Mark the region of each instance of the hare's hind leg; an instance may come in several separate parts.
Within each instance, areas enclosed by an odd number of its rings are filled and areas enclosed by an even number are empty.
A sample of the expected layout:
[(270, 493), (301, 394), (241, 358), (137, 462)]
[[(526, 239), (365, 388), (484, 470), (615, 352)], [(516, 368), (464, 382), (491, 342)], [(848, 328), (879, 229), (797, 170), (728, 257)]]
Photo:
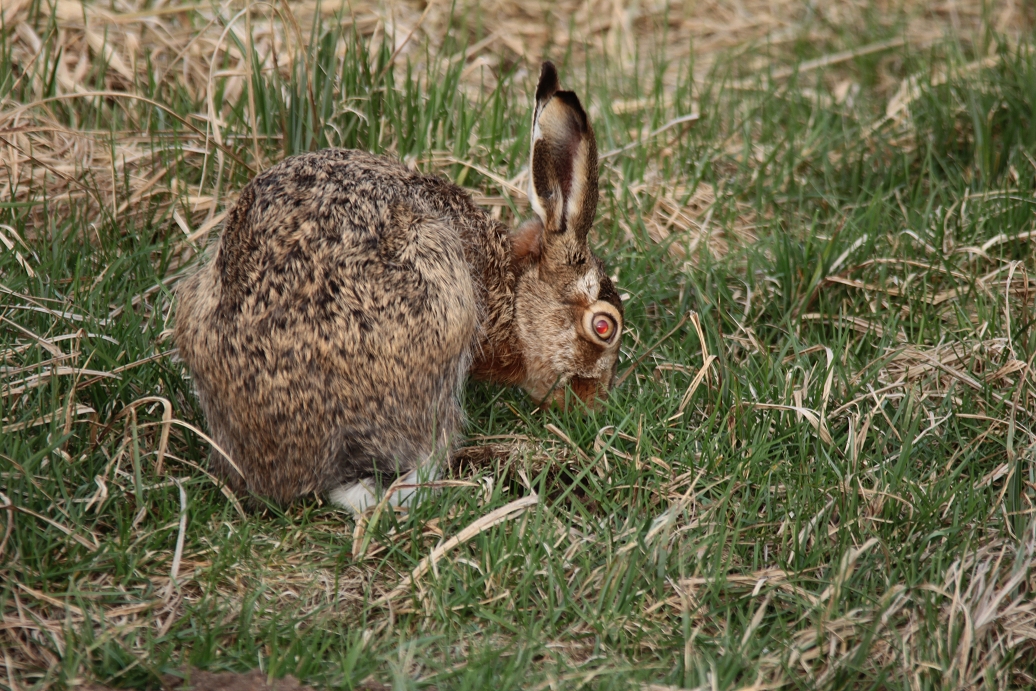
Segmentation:
[(355, 515), (360, 515), (368, 508), (377, 503), (377, 498), (373, 490), (374, 484), (373, 477), (348, 485), (341, 485), (331, 490), (328, 495), (332, 504), (349, 511)]
[(409, 205), (400, 204), (390, 209), (391, 220), (380, 232), (377, 262), (348, 264), (338, 284), (351, 287), (347, 295), (329, 303), (337, 309), (332, 329), (342, 335), (335, 340), (330, 371), (341, 392), (341, 420), (331, 438), (330, 458), (335, 469), (330, 498), (336, 504), (357, 513), (378, 502), (392, 480), (398, 477), (388, 501), (394, 505), (412, 505), (417, 490), (411, 486), (435, 478), (464, 420), (459, 397), (470, 365), (472, 341), (478, 327), (479, 302), (458, 230), (437, 217), (419, 212)]
[(395, 481), (392, 486), (379, 493), (376, 489), (376, 478), (370, 477), (351, 484), (343, 484), (329, 491), (328, 496), (332, 504), (350, 511), (355, 515), (359, 515), (379, 502), (386, 492), (392, 492), (387, 503), (391, 506), (401, 506), (408, 507), (413, 506), (418, 488), (414, 486), (438, 479), (439, 471), (437, 463), (426, 463), (412, 470)]

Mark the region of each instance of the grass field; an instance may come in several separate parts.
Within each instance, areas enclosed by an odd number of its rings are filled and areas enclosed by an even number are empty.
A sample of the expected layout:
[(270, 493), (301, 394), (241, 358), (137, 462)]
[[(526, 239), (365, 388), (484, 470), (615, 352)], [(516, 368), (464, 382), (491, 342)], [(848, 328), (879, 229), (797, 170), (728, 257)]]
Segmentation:
[[(100, 684), (147, 689), (188, 668), (290, 675), (318, 688), (469, 689), (1006, 689), (1036, 686), (1036, 310), (1036, 10), (1026, 2), (763, 2), (624, 5), (618, 2), (370, 4), (356, 2), (165, 5), (146, 1), (6, 0), (0, 14), (0, 688), (15, 691)], [(540, 60), (546, 56), (588, 105), (602, 155), (601, 199), (593, 243), (617, 278), (628, 321), (620, 367), (624, 380), (597, 413), (539, 411), (520, 391), (469, 384), (467, 441), (444, 487), (410, 513), (376, 512), (357, 522), (314, 497), (284, 509), (246, 510), (207, 473), (204, 419), (170, 340), (175, 282), (196, 268), (239, 190), (254, 174), (289, 154), (325, 146), (359, 147), (395, 155), (465, 186), (507, 222), (524, 217), (530, 103)]]

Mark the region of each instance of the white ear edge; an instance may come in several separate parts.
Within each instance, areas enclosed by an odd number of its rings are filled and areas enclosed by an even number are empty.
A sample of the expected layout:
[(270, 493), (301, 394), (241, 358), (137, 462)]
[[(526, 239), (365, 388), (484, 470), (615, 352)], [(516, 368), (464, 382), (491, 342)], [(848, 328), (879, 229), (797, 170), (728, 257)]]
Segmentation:
[(541, 221), (546, 222), (545, 210), (541, 201), (535, 191), (535, 183), (533, 175), (533, 160), (536, 144), (543, 136), (539, 123), (539, 115), (541, 110), (541, 106), (538, 102), (533, 109), (533, 114), (532, 131), (530, 139), (529, 170), (528, 193), (528, 198), (533, 212), (539, 217)]
[[(580, 210), (584, 201), (588, 151), (588, 142), (584, 139), (579, 142), (572, 165), (573, 175), (569, 192), (564, 211), (564, 217), (570, 220), (576, 217)], [(596, 300), (596, 294), (592, 297)]]

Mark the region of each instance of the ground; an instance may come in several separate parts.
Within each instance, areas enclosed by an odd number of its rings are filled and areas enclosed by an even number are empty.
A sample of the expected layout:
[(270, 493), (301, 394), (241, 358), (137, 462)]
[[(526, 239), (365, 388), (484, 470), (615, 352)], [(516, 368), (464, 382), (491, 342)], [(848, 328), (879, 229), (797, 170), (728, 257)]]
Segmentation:
[[(1036, 684), (1036, 342), (1036, 96), (1035, 9), (1021, 0), (625, 3), (621, 2), (244, 3), (6, 0), (0, 14), (0, 688), (19, 691), (92, 685), (156, 689), (194, 671), (252, 673), (290, 688), (499, 689), (1026, 688)], [(587, 105), (602, 153), (601, 198), (592, 240), (624, 295), (627, 323), (617, 388), (599, 411), (541, 411), (518, 390), (468, 385), (466, 443), (439, 490), (412, 512), (375, 511), (356, 521), (315, 497), (285, 508), (249, 508), (207, 474), (205, 422), (169, 336), (176, 311), (171, 287), (198, 266), (236, 195), (251, 176), (289, 154), (326, 146), (358, 147), (395, 156), (464, 185), (495, 215), (509, 223), (524, 218), (530, 108), (539, 62), (547, 57)]]

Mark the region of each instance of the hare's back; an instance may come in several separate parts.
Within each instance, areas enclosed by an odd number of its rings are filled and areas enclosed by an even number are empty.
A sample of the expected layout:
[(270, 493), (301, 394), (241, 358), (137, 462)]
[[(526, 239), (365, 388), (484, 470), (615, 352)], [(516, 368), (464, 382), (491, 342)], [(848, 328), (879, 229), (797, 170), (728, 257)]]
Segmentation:
[(291, 157), (257, 177), (245, 191), (225, 229), (214, 266), (221, 284), (223, 309), (261, 319), (276, 327), (283, 320), (297, 319), (313, 325), (332, 323), (353, 333), (350, 339), (378, 336), (390, 344), (399, 337), (414, 338), (407, 327), (440, 332), (451, 326), (475, 328), (463, 315), (474, 312), (473, 289), (458, 227), (426, 193), (427, 178), (390, 160), (357, 151), (333, 149)]
[[(307, 492), (323, 490), (380, 472), (406, 469), (435, 446), (435, 436), (455, 430), (461, 417), (456, 395), (467, 371), (478, 315), (475, 285), (465, 258), (461, 231), (440, 205), (421, 193), (421, 185), (438, 184), (389, 161), (358, 152), (331, 150), (290, 158), (254, 179), (229, 214), (214, 260), (180, 286), (175, 338), (182, 358), (191, 370), (214, 438), (241, 466), (248, 489), (284, 501)], [(236, 483), (236, 473), (214, 456), (218, 472)]]
[(270, 420), (284, 420), (284, 400), (322, 416), (375, 407), (391, 419), (416, 405), (436, 406), (444, 385), (465, 371), (478, 317), (475, 290), (458, 228), (417, 190), (425, 178), (393, 162), (360, 152), (327, 150), (289, 158), (254, 178), (229, 214), (214, 261), (181, 289), (177, 337), (182, 355), (196, 375), (200, 388), (210, 388), (214, 397), (251, 400), (248, 415), (270, 413)]

